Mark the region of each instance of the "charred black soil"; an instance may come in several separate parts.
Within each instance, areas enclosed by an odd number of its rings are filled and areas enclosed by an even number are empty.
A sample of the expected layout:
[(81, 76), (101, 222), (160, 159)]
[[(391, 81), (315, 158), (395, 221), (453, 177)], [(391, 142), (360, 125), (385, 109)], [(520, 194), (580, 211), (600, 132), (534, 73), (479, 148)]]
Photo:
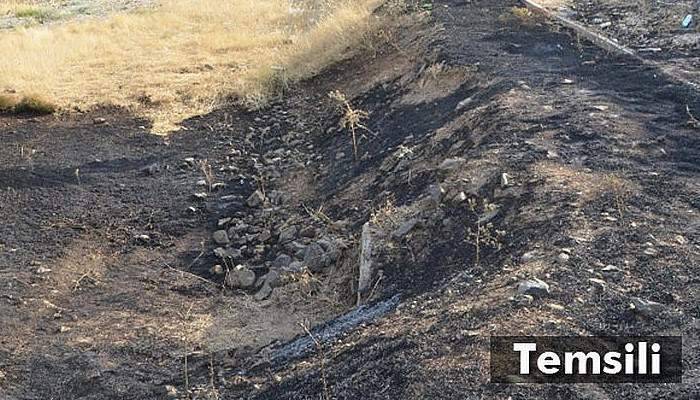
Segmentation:
[[(586, 399), (695, 398), (700, 394), (698, 241), (700, 124), (688, 115), (700, 115), (699, 94), (633, 59), (616, 58), (541, 19), (524, 20), (512, 14), (513, 0), (434, 1), (431, 13), (413, 10), (394, 19), (384, 36), (388, 43), (344, 62), (289, 91), (267, 109), (253, 113), (231, 107), (185, 122), (184, 129), (165, 138), (149, 135), (146, 123), (117, 110), (101, 110), (89, 115), (0, 120), (0, 187), (0, 316), (0, 394), (11, 399), (113, 399), (186, 398), (188, 387), (195, 398), (307, 399), (500, 398)], [(684, 335), (684, 384), (667, 385), (501, 385), (489, 384), (488, 337), (500, 335)], [(361, 233), (368, 222), (374, 239), (372, 285), (360, 298), (371, 318), (347, 313), (355, 309)], [(345, 93), (353, 108), (369, 112), (359, 131), (358, 161), (354, 160), (350, 134), (339, 126), (339, 111), (327, 94), (334, 89)], [(225, 270), (241, 263), (254, 272), (262, 288), (234, 288), (212, 267), (220, 263)], [(548, 295), (535, 297), (516, 293), (519, 281), (538, 277), (550, 286)], [(309, 248), (322, 253), (324, 262), (309, 270)], [(224, 229), (230, 242), (212, 243), (211, 232)], [(209, 165), (214, 179), (201, 182)]]

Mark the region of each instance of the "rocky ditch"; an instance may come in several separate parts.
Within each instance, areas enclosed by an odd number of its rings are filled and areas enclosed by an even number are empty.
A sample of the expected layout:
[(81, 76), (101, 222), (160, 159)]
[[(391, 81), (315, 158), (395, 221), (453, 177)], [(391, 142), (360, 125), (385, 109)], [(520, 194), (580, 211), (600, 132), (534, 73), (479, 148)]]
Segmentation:
[(292, 171), (309, 168), (316, 158), (308, 150), (313, 147), (307, 127), (279, 107), (271, 113), (254, 118), (246, 136), (242, 138), (231, 137), (230, 141), (218, 144), (230, 148), (229, 157), (225, 160), (206, 161), (191, 157), (183, 161), (183, 168), (198, 168), (203, 176), (195, 183), (190, 212), (203, 212), (215, 218), (206, 250), (198, 264), (200, 274), (219, 282), (230, 289), (252, 294), (257, 301), (268, 299), (275, 289), (308, 276), (325, 273), (342, 261), (343, 254), (351, 248), (351, 239), (340, 224), (328, 220), (324, 213), (311, 211), (293, 193), (279, 188)]

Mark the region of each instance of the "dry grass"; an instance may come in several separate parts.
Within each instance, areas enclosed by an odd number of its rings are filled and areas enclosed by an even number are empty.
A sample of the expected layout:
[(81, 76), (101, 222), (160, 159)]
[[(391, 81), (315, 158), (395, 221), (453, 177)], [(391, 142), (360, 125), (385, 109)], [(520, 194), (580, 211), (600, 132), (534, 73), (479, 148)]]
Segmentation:
[(8, 14), (13, 14), (24, 9), (28, 9), (34, 7), (38, 7), (38, 5), (46, 2), (41, 0), (0, 0), (0, 16)]
[(154, 131), (165, 132), (185, 118), (210, 111), (224, 101), (235, 99), (253, 107), (263, 105), (268, 97), (295, 81), (311, 76), (344, 56), (347, 50), (365, 40), (373, 25), (372, 12), (381, 0), (308, 0), (292, 2), (288, 0), (164, 0), (159, 9), (114, 15), (105, 20), (91, 20), (44, 27), (38, 26), (1, 33), (0, 48), (0, 91), (9, 89), (20, 94), (39, 93), (63, 109), (89, 109), (102, 103), (125, 107), (154, 121)]
[(51, 114), (56, 111), (57, 107), (54, 103), (48, 100), (41, 95), (31, 93), (21, 97), (16, 95), (6, 95), (0, 94), (0, 113), (23, 114), (35, 114), (40, 115), (47, 114)]

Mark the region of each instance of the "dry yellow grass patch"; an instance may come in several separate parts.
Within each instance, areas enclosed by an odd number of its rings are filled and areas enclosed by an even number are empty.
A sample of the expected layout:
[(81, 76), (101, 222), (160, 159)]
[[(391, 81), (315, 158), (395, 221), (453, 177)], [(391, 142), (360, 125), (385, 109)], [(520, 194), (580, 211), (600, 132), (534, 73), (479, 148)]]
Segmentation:
[(188, 117), (210, 111), (223, 101), (233, 98), (253, 106), (264, 104), (266, 98), (291, 82), (311, 76), (343, 56), (348, 48), (364, 40), (372, 25), (372, 12), (381, 0), (230, 0), (164, 0), (158, 9), (115, 15), (105, 20), (92, 20), (45, 27), (33, 27), (0, 33), (0, 72), (0, 90), (11, 90), (19, 94), (40, 93), (63, 109), (88, 109), (100, 104), (112, 104), (124, 107), (154, 120), (154, 131), (163, 132), (173, 128), (174, 124)]
[(590, 201), (606, 193), (611, 193), (616, 196), (626, 196), (627, 193), (639, 189), (634, 183), (619, 177), (611, 173), (588, 172), (573, 167), (552, 162), (545, 161), (535, 164), (534, 171), (539, 175), (544, 177), (550, 183), (570, 190), (576, 192), (581, 195), (584, 201)]
[(40, 0), (0, 0), (0, 16), (4, 14), (14, 13), (18, 10), (29, 7), (35, 6), (43, 1)]

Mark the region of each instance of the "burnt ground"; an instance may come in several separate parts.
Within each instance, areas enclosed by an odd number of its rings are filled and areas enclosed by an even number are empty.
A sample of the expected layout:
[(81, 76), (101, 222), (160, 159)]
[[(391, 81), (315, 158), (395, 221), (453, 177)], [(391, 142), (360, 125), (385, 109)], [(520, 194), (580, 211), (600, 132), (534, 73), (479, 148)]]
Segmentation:
[[(107, 399), (184, 398), (187, 386), (200, 398), (332, 398), (545, 398), (549, 399), (696, 398), (700, 394), (698, 240), (700, 127), (686, 113), (700, 114), (699, 93), (665, 79), (651, 66), (605, 53), (545, 21), (513, 17), (514, 0), (436, 1), (429, 15), (416, 11), (395, 19), (396, 28), (382, 35), (388, 42), (300, 84), (266, 110), (251, 113), (231, 107), (186, 122), (185, 129), (166, 138), (149, 135), (146, 123), (117, 110), (101, 110), (89, 115), (1, 119), (0, 226), (0, 394), (11, 399)], [(684, 383), (663, 385), (496, 385), (488, 382), (488, 337), (500, 335), (684, 335)], [(219, 262), (212, 254), (211, 232), (228, 216), (248, 223), (256, 244), (246, 245), (237, 261), (251, 266), (261, 279), (285, 245), (276, 242), (279, 232), (291, 225), (314, 228), (306, 241), (328, 236), (343, 249), (334, 265), (313, 273), (299, 272), (260, 302), (253, 291), (226, 288), (210, 267)], [(306, 332), (299, 324), (317, 325), (353, 308), (360, 230), (368, 220), (377, 231), (377, 246), (371, 258), (379, 269), (362, 301), (369, 304), (401, 294), (397, 310), (320, 345), (311, 355), (278, 363), (274, 355), (278, 345)], [(354, 161), (348, 133), (338, 127), (338, 113), (326, 93), (338, 89), (347, 94), (353, 106), (370, 112), (359, 141), (359, 161)], [(227, 185), (203, 199), (193, 198), (203, 173), (186, 159), (208, 160), (217, 181)], [(518, 282), (534, 276), (550, 285), (549, 295), (529, 297), (516, 294)], [(256, 188), (284, 198), (256, 209), (244, 201)], [(629, 307), (640, 299), (659, 303), (649, 310)], [(477, 250), (474, 231), (487, 238)], [(106, 118), (108, 124), (94, 124), (94, 117)]]
[[(669, 2), (656, 1), (606, 0), (577, 0), (571, 2), (569, 10), (564, 12), (590, 28), (636, 51), (641, 57), (656, 63), (672, 74), (700, 85), (700, 76), (697, 72), (700, 61), (698, 57), (700, 46), (700, 6), (696, 1), (688, 0)], [(685, 28), (682, 24), (687, 15), (693, 15), (693, 22)]]

